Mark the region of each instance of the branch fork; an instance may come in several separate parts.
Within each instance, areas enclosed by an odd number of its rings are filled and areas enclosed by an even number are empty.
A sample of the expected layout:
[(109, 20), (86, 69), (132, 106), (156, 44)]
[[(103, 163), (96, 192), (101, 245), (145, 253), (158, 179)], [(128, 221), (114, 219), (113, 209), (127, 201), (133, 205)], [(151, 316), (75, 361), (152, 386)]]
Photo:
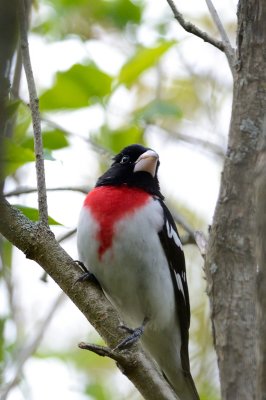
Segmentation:
[(211, 0), (206, 0), (206, 3), (209, 10), (212, 18), (219, 32), (222, 39), (221, 41), (217, 40), (191, 23), (185, 20), (181, 12), (177, 8), (175, 2), (172, 0), (166, 0), (170, 7), (173, 13), (174, 17), (183, 28), (186, 31), (196, 36), (209, 43), (221, 51), (225, 53), (230, 68), (234, 79), (235, 78), (236, 70), (236, 60), (235, 51), (231, 45), (228, 37), (222, 23), (214, 6)]

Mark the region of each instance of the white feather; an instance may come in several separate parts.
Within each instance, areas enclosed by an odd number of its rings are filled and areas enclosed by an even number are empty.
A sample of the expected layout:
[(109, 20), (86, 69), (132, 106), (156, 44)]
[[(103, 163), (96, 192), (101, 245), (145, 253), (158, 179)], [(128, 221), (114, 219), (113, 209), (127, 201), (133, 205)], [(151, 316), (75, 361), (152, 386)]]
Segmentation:
[(181, 277), (179, 273), (176, 274), (178, 289), (182, 292), (185, 302), (186, 300), (186, 298), (184, 292), (182, 281)]
[(175, 240), (176, 245), (182, 249), (182, 244), (177, 234), (173, 228), (169, 223), (170, 222), (166, 221), (167, 234), (170, 240), (171, 239), (173, 238), (174, 242)]

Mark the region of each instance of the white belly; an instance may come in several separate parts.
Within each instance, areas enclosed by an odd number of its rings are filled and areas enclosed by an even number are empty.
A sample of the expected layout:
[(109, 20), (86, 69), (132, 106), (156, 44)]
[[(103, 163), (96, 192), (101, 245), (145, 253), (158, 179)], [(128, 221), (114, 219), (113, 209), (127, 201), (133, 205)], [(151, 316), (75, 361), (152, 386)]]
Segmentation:
[(78, 231), (78, 241), (79, 257), (96, 277), (101, 285), (107, 296), (116, 308), (126, 324), (135, 327), (141, 325), (145, 317), (149, 318), (151, 327), (156, 330), (170, 323), (176, 313), (175, 308), (175, 299), (173, 286), (167, 261), (161, 246), (158, 233), (163, 224), (163, 214), (159, 202), (152, 200), (139, 211), (115, 225), (112, 246), (108, 248), (100, 258), (98, 252), (98, 243), (96, 239), (98, 225), (88, 208), (83, 208), (80, 217)]

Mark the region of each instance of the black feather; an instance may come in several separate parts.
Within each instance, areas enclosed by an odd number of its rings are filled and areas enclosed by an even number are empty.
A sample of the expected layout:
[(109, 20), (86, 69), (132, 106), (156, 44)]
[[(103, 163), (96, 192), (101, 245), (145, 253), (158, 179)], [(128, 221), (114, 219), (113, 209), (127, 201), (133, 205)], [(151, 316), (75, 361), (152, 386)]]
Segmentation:
[[(167, 207), (162, 200), (158, 199), (164, 211), (164, 224), (162, 229), (159, 233), (159, 237), (167, 259), (171, 274), (175, 291), (177, 310), (180, 325), (181, 337), (181, 349), (180, 353), (182, 365), (184, 372), (190, 372), (190, 367), (188, 349), (190, 318), (190, 308), (189, 295), (186, 276), (186, 270), (184, 254), (182, 248), (174, 241), (173, 235), (169, 235), (169, 226), (178, 235), (179, 241), (180, 239), (173, 217)], [(179, 288), (181, 282), (183, 291)], [(180, 280), (178, 285), (178, 279)]]
[[(118, 154), (113, 158), (114, 161), (110, 168), (99, 178), (96, 184), (96, 187), (101, 186), (117, 186), (126, 185), (130, 187), (134, 187), (139, 188), (144, 190), (150, 194), (158, 197), (163, 200), (164, 198), (160, 191), (159, 180), (158, 182), (157, 173), (155, 177), (147, 172), (142, 171), (138, 172), (133, 172), (134, 170), (135, 163), (139, 156), (145, 152), (150, 149), (140, 145), (135, 144), (125, 148)], [(125, 156), (128, 156), (128, 161), (124, 163), (120, 163)], [(159, 160), (157, 166), (157, 171), (159, 166)]]

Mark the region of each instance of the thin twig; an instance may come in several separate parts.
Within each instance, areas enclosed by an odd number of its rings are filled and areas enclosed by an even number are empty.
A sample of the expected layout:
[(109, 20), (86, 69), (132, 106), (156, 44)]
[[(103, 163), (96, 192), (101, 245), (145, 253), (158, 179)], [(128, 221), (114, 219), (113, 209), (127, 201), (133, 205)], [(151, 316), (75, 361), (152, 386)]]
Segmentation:
[(71, 229), (67, 232), (63, 234), (57, 238), (58, 243), (61, 243), (73, 235), (77, 232), (77, 228), (72, 228), (74, 229)]
[(217, 48), (222, 51), (225, 52), (225, 46), (223, 42), (215, 39), (191, 23), (186, 21), (185, 20), (183, 16), (178, 10), (173, 0), (167, 0), (168, 3), (170, 7), (171, 8), (175, 18), (179, 23), (187, 32), (191, 33), (216, 47)]
[(39, 100), (38, 98), (31, 65), (27, 34), (27, 23), (24, 0), (19, 0), (19, 13), (20, 35), (22, 59), (27, 80), (30, 100), (30, 105), (32, 117), (34, 136), (34, 143), (36, 159), (36, 172), (37, 176), (38, 198), (40, 221), (43, 225), (48, 226), (48, 214), (45, 179), (44, 162), (41, 129), (41, 121), (39, 107)]
[(175, 139), (178, 140), (182, 141), (186, 143), (194, 145), (199, 146), (203, 149), (210, 152), (214, 155), (220, 157), (218, 158), (223, 159), (225, 155), (225, 151), (222, 146), (221, 146), (217, 144), (201, 138), (175, 131), (171, 131), (160, 126), (152, 124), (148, 124), (147, 127), (151, 127), (153, 129), (158, 129), (163, 132)]
[(59, 124), (51, 120), (45, 116), (41, 114), (41, 120), (46, 123), (53, 128), (61, 131), (68, 136), (77, 137), (92, 146), (97, 153), (102, 155), (113, 156), (113, 152), (98, 143), (94, 141), (89, 137), (85, 137), (79, 134), (70, 131), (66, 129)]
[(91, 344), (82, 342), (78, 344), (78, 346), (80, 349), (87, 350), (91, 351), (98, 355), (103, 357), (107, 357), (112, 359), (118, 362), (122, 360), (123, 360), (123, 353), (122, 353), (118, 351), (114, 351), (110, 348), (106, 346), (102, 346), (94, 344)]
[[(22, 68), (22, 63), (21, 50), (20, 47), (17, 51), (15, 68), (12, 86), (11, 89), (11, 98), (15, 100), (19, 99), (19, 89), (20, 85)], [(5, 131), (6, 137), (12, 138), (14, 127), (16, 125), (17, 115), (17, 110), (8, 120), (6, 126), (6, 133)]]
[(188, 234), (183, 234), (185, 235), (180, 236), (180, 239), (183, 246), (190, 244), (195, 245), (195, 240), (194, 236), (192, 236)]
[(230, 41), (222, 23), (216, 10), (211, 0), (205, 0), (210, 13), (213, 20), (221, 36), (223, 44), (224, 44), (224, 51), (228, 60), (229, 65), (233, 76), (234, 76), (235, 72), (235, 51), (231, 45)]
[(11, 91), (13, 98), (18, 99), (19, 97), (19, 91), (21, 78), (22, 66), (22, 59), (21, 50), (22, 49), (18, 48), (16, 62), (14, 75), (12, 85)]
[[(79, 186), (77, 187), (68, 186), (64, 187), (46, 188), (47, 193), (49, 191), (72, 191), (79, 192), (83, 194), (87, 194), (89, 192), (90, 188), (86, 186)], [(18, 188), (8, 192), (3, 195), (6, 197), (17, 196), (27, 194), (29, 194), (33, 193), (37, 191), (37, 188), (25, 187), (18, 187)]]
[(188, 223), (185, 219), (185, 218), (181, 216), (181, 215), (176, 212), (172, 210), (171, 211), (171, 212), (174, 218), (175, 222), (182, 226), (182, 228), (186, 231), (190, 238), (193, 238), (194, 243), (195, 243), (194, 236), (194, 231), (193, 229)]
[(199, 231), (195, 231), (194, 235), (195, 241), (198, 247), (203, 258), (205, 258), (206, 254), (207, 254), (207, 250), (208, 242), (203, 232)]
[(16, 369), (13, 378), (9, 381), (7, 385), (3, 387), (3, 390), (1, 394), (1, 400), (6, 400), (10, 390), (18, 384), (21, 378), (22, 373), (24, 366), (27, 361), (36, 351), (39, 346), (44, 334), (54, 315), (58, 308), (66, 297), (63, 291), (58, 297), (54, 303), (44, 319), (34, 331), (34, 335), (22, 349), (16, 358)]

